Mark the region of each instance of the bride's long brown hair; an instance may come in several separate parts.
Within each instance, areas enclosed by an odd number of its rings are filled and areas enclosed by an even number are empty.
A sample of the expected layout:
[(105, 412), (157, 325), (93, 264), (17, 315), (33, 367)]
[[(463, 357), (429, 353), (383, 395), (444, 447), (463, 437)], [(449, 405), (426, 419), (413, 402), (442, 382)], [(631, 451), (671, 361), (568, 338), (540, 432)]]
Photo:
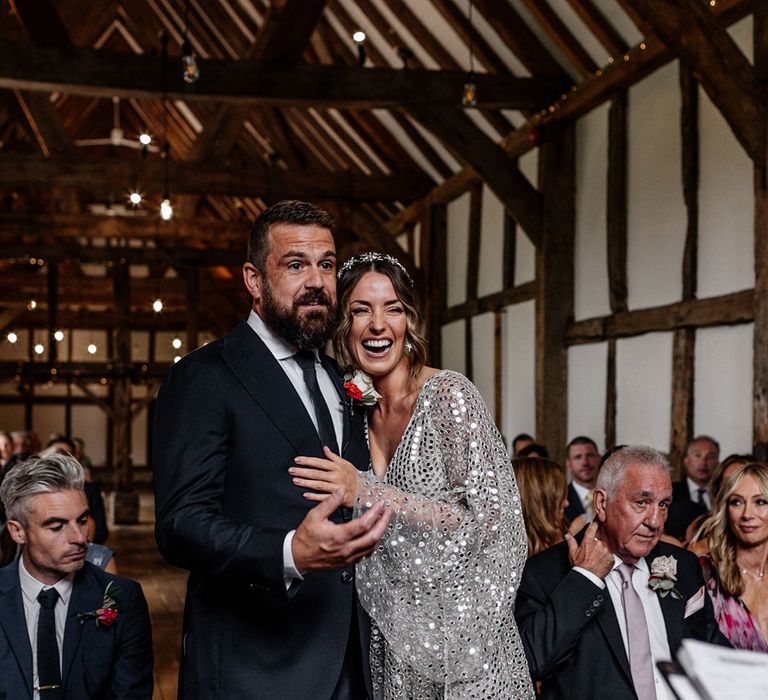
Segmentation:
[(345, 343), (350, 331), (352, 320), (349, 308), (349, 300), (351, 293), (364, 275), (369, 272), (381, 273), (390, 279), (398, 299), (405, 309), (406, 321), (406, 331), (405, 340), (411, 348), (407, 355), (409, 362), (409, 384), (412, 384), (427, 361), (427, 343), (422, 331), (423, 325), (419, 309), (419, 301), (409, 276), (398, 263), (390, 261), (383, 257), (376, 259), (367, 259), (364, 253), (360, 262), (356, 262), (342, 269), (338, 282), (337, 291), (340, 314), (340, 322), (333, 340), (334, 351), (339, 364), (345, 372), (357, 369)]

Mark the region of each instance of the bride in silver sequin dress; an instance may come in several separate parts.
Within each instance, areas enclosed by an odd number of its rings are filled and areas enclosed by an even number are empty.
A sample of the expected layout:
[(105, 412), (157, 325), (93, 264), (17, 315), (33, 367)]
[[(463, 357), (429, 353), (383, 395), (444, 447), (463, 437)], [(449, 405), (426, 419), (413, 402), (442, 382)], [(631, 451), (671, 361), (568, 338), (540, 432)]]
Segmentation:
[(380, 499), (389, 503), (394, 517), (376, 552), (357, 566), (356, 583), (360, 601), (372, 619), (371, 668), (376, 699), (534, 698), (526, 660), (513, 616), (516, 592), (526, 557), (527, 545), (518, 490), (504, 444), (476, 387), (460, 373), (425, 366), (426, 354), (411, 278), (398, 261), (375, 252), (351, 258), (339, 271), (339, 296), (342, 319), (335, 347), (341, 365), (352, 371), (361, 370), (370, 376), (381, 399), (367, 409), (372, 471), (356, 472), (350, 463), (326, 450), (327, 460), (298, 457), (294, 483), (315, 491), (304, 496), (319, 501), (342, 486), (347, 494), (346, 504), (358, 515)]

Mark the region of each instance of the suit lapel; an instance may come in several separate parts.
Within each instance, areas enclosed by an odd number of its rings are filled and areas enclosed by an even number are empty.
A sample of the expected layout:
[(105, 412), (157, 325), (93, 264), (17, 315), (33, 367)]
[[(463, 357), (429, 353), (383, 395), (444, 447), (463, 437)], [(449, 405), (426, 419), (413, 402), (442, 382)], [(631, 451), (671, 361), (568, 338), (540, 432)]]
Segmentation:
[(600, 611), (596, 616), (596, 620), (615, 658), (618, 665), (625, 675), (631, 686), (633, 684), (629, 662), (617, 618), (617, 614), (623, 614), (623, 611), (618, 611), (614, 608), (610, 594), (607, 589), (604, 592), (604, 598), (603, 605)]
[[(676, 649), (680, 646), (682, 639), (682, 622), (684, 618), (684, 598), (674, 598), (670, 593), (663, 597), (658, 596), (659, 601), (665, 625), (669, 647), (671, 651)], [(663, 554), (663, 552), (658, 551), (658, 544), (649, 554), (645, 559), (650, 572), (651, 563), (656, 557)], [(679, 579), (677, 585), (678, 591), (680, 588)]]
[(18, 576), (18, 563), (5, 567), (0, 573), (0, 626), (16, 659), (21, 671), (28, 697), (32, 698), (32, 671), (33, 661), (31, 648), (24, 610), (21, 588)]
[(297, 392), (273, 355), (247, 323), (242, 322), (225, 338), (221, 351), (223, 359), (253, 399), (263, 410), (266, 415), (300, 455), (322, 455), (320, 438)]
[(103, 591), (100, 591), (97, 582), (88, 574), (87, 567), (76, 574), (73, 584), (65, 627), (62, 658), (62, 681), (65, 687), (72, 664), (81, 641), (84, 624), (96, 624), (93, 620), (83, 621), (78, 618), (78, 613), (89, 612), (102, 607), (103, 597)]

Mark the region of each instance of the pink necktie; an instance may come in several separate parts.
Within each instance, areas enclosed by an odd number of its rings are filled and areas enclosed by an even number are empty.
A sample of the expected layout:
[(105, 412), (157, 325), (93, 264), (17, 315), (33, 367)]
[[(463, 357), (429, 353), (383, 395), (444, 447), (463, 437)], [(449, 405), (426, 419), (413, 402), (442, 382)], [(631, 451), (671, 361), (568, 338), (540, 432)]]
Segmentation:
[(635, 569), (633, 565), (622, 563), (618, 569), (622, 579), (622, 601), (625, 615), (629, 653), (630, 668), (634, 686), (639, 700), (656, 700), (655, 684), (650, 643), (646, 619), (641, 600), (632, 583), (632, 577)]

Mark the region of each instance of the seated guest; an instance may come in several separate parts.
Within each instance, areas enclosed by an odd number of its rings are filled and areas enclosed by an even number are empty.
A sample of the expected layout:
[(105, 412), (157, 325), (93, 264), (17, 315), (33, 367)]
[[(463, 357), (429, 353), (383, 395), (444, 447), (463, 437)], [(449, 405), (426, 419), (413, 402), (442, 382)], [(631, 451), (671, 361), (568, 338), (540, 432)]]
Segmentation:
[(528, 557), (562, 541), (566, 532), (577, 533), (586, 524), (582, 516), (569, 525), (563, 509), (567, 506), (567, 482), (565, 470), (562, 466), (553, 461), (545, 459), (528, 457), (511, 460), (519, 490), (523, 516), (528, 538)]
[(665, 527), (665, 533), (677, 539), (682, 543), (685, 539), (688, 526), (699, 516), (708, 513), (711, 503), (710, 482), (719, 461), (719, 443), (709, 436), (702, 435), (694, 438), (688, 443), (683, 461), (685, 477), (673, 484), (673, 500)]
[(709, 555), (702, 556), (700, 560), (704, 573), (708, 593), (713, 603), (715, 615), (722, 632), (736, 648), (768, 652), (768, 579), (765, 575), (768, 564), (768, 464), (751, 463), (736, 468), (725, 480), (712, 512), (704, 525), (708, 532)]
[[(712, 504), (711, 509), (713, 513), (719, 506), (718, 499), (722, 498), (721, 488), (725, 479), (739, 467), (755, 461), (750, 455), (731, 454), (716, 468), (710, 484), (710, 492), (712, 496)], [(699, 556), (709, 553), (707, 539), (708, 533), (702, 525), (710, 513), (706, 513), (698, 517), (688, 526), (684, 542), (688, 543), (687, 548)]]
[(566, 467), (571, 476), (571, 482), (568, 488), (568, 506), (566, 510), (566, 515), (569, 521), (573, 521), (582, 514), (587, 522), (592, 521), (594, 514), (592, 496), (600, 462), (600, 455), (596, 444), (591, 438), (584, 436), (579, 436), (572, 439), (567, 447), (566, 458)]
[(527, 561), (517, 596), (515, 615), (533, 678), (542, 681), (542, 698), (606, 698), (626, 700), (665, 698), (664, 684), (655, 662), (670, 660), (684, 637), (728, 644), (719, 631), (710, 600), (704, 592), (702, 571), (694, 554), (660, 541), (672, 490), (667, 459), (658, 451), (645, 447), (629, 446), (611, 455), (599, 473), (594, 494), (595, 520), (581, 533), (536, 555)]
[(84, 474), (77, 460), (63, 454), (42, 458), (33, 458), (10, 469), (0, 487), (0, 498), (8, 516), (7, 526), (13, 540), (22, 547), (19, 559), (0, 570), (0, 686), (8, 698), (34, 698), (55, 698), (79, 700), (126, 698), (151, 700), (153, 685), (152, 639), (148, 610), (141, 588), (136, 582), (112, 576), (85, 561), (88, 509), (83, 487)]
[(2, 472), (5, 464), (13, 453), (13, 441), (10, 434), (4, 431), (0, 431), (0, 472)]
[(520, 456), (519, 454), (520, 450), (534, 443), (533, 437), (525, 433), (520, 433), (513, 439), (512, 444), (512, 452), (513, 458)]
[(549, 454), (547, 449), (544, 445), (532, 442), (519, 450), (517, 457), (527, 457), (549, 459)]

